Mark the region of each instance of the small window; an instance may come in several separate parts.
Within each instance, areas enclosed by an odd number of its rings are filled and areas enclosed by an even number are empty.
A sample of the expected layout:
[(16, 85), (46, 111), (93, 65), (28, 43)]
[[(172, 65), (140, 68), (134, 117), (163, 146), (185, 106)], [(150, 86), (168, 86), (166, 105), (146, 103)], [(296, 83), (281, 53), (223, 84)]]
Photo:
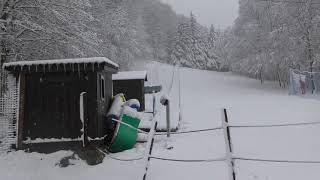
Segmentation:
[(105, 80), (103, 75), (101, 75), (100, 78), (100, 96), (103, 101), (105, 98)]

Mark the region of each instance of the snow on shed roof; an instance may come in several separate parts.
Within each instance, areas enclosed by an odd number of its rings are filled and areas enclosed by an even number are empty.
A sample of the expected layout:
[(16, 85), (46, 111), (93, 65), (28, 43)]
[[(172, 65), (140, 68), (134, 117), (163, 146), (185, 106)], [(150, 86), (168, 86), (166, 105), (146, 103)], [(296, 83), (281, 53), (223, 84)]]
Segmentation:
[(93, 57), (89, 58), (83, 58), (65, 59), (46, 60), (27, 61), (18, 61), (14, 62), (6, 63), (3, 64), (3, 68), (18, 66), (24, 66), (41, 65), (45, 65), (64, 64), (87, 64), (96, 63), (100, 64), (105, 63), (110, 65), (116, 68), (120, 68), (118, 67), (120, 66), (107, 58), (103, 57)]
[(117, 74), (113, 74), (112, 76), (112, 80), (137, 80), (135, 79), (147, 80), (147, 72), (145, 71), (124, 71), (122, 72), (118, 72)]

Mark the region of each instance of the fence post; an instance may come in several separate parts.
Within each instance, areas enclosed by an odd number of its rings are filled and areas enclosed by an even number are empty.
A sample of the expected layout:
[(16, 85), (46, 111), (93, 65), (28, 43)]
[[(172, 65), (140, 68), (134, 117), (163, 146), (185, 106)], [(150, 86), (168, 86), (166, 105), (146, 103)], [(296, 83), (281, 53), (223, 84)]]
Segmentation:
[(148, 141), (146, 146), (149, 150), (147, 154), (146, 152), (145, 159), (146, 157), (145, 162), (146, 160), (145, 172), (143, 176), (143, 180), (146, 180), (147, 178), (147, 176), (150, 164), (152, 153), (154, 143), (154, 139), (158, 123), (156, 119), (154, 118), (149, 134)]
[(225, 141), (226, 159), (228, 166), (228, 172), (229, 180), (236, 180), (236, 177), (234, 167), (234, 162), (232, 156), (233, 149), (232, 147), (230, 131), (228, 123), (228, 117), (227, 110), (224, 108), (222, 112), (222, 125), (224, 136)]
[(83, 147), (87, 147), (89, 143), (88, 139), (87, 128), (88, 121), (87, 104), (87, 94), (86, 92), (82, 92), (80, 95), (80, 119), (82, 123), (83, 127), (82, 125), (83, 141)]

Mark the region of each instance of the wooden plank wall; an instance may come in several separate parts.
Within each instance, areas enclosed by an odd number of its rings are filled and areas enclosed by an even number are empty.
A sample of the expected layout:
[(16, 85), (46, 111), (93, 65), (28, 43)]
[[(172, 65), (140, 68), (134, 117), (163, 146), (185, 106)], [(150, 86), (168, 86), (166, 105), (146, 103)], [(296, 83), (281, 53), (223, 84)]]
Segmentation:
[(88, 131), (89, 136), (94, 137), (98, 135), (97, 129), (98, 129), (97, 119), (96, 78), (95, 73), (88, 73), (87, 76), (76, 73), (67, 73), (67, 77), (65, 73), (49, 73), (45, 74), (39, 73), (34, 73), (28, 77), (26, 105), (26, 116), (27, 118), (24, 127), (24, 139), (29, 136), (31, 139), (40, 138), (77, 138), (81, 136), (81, 131), (82, 125), (79, 114), (79, 97), (81, 92), (88, 92), (88, 114), (89, 118)]

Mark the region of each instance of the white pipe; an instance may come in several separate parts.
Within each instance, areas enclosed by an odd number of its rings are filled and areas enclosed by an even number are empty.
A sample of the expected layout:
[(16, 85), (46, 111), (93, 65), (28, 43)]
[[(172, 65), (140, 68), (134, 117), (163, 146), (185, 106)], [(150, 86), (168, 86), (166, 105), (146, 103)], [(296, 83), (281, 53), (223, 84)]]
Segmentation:
[(82, 136), (81, 140), (82, 138), (82, 143), (83, 147), (85, 147), (84, 132), (84, 102), (83, 98), (84, 94), (87, 94), (84, 92), (83, 91), (80, 95), (80, 108), (79, 106), (80, 110), (80, 119), (82, 123), (82, 128), (81, 130)]
[(136, 130), (140, 133), (144, 134), (148, 134), (148, 132), (146, 132), (134, 127), (131, 125), (121, 121), (120, 120), (112, 119), (112, 121), (114, 121), (118, 123), (122, 124), (134, 130)]

